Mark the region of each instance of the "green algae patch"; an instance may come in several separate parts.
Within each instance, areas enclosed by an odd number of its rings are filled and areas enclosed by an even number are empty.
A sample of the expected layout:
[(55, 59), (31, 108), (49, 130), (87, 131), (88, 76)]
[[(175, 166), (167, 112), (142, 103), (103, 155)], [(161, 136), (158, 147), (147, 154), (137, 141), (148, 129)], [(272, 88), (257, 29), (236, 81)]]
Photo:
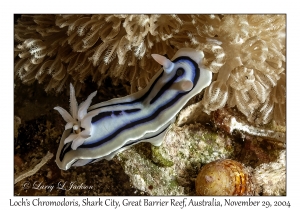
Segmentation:
[(151, 146), (152, 152), (152, 158), (153, 162), (154, 162), (160, 166), (165, 167), (170, 167), (174, 165), (175, 164), (171, 161), (163, 157), (160, 151), (159, 147), (153, 146), (153, 145)]

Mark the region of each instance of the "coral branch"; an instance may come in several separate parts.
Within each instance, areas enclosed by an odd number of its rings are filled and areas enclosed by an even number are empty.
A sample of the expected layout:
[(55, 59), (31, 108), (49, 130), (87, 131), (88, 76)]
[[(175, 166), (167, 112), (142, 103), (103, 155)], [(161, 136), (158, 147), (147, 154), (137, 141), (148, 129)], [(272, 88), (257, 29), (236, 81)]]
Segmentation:
[(244, 132), (250, 135), (263, 137), (269, 139), (281, 142), (285, 144), (286, 142), (286, 136), (284, 132), (280, 132), (276, 130), (272, 130), (264, 128), (260, 128), (250, 125), (235, 117), (225, 109), (221, 109), (214, 112), (213, 113), (213, 120), (216, 126), (220, 128), (226, 132), (230, 134), (235, 130), (239, 132)]
[(53, 154), (48, 151), (47, 153), (42, 159), (33, 169), (26, 172), (24, 172), (17, 177), (15, 178), (14, 183), (15, 184), (24, 179), (35, 174), (36, 172), (40, 170), (40, 168), (48, 162), (53, 156)]

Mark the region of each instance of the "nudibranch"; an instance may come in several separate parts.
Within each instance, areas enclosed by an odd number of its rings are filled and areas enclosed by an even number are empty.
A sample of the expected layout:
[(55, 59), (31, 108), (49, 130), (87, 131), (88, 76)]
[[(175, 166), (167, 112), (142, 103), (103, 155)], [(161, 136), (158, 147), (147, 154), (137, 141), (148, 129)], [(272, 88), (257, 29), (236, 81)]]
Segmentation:
[(173, 123), (177, 114), (190, 99), (211, 83), (212, 73), (202, 65), (202, 60), (204, 56), (203, 52), (188, 48), (184, 48), (177, 51), (171, 60), (163, 56), (156, 54), (152, 55), (153, 59), (162, 65), (162, 69), (158, 71), (145, 88), (133, 94), (123, 97), (114, 99), (90, 106), (92, 99), (96, 94), (96, 92), (91, 93), (86, 100), (78, 106), (76, 101), (74, 88), (70, 84), (70, 114), (64, 109), (60, 107), (54, 107), (62, 116), (67, 123), (63, 134), (61, 138), (56, 157), (56, 162), (59, 168), (66, 170), (73, 166), (81, 166), (104, 159), (110, 160), (118, 153), (139, 142), (149, 142), (158, 147), (162, 143), (163, 137), (171, 123)]

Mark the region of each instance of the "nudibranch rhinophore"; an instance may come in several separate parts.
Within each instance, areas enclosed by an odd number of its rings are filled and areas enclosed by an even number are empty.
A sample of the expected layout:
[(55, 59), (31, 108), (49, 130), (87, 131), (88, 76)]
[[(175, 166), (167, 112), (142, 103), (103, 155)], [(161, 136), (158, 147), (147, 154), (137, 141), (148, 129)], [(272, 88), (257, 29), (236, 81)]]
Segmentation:
[(123, 97), (114, 99), (90, 106), (92, 99), (96, 95), (96, 91), (89, 95), (87, 99), (78, 106), (75, 96), (75, 92), (71, 83), (70, 86), (70, 114), (64, 109), (60, 107), (54, 107), (62, 116), (67, 123), (59, 145), (56, 157), (56, 163), (60, 169), (66, 170), (73, 166), (81, 166), (104, 159), (110, 160), (118, 153), (139, 142), (149, 142), (156, 146), (160, 145), (167, 130), (170, 124), (173, 123), (177, 114), (190, 99), (211, 83), (212, 73), (204, 67), (201, 63), (204, 56), (203, 52), (188, 48), (184, 48), (177, 51), (173, 58), (170, 60), (163, 56), (156, 54), (152, 55), (153, 59), (163, 66), (161, 70), (157, 72), (145, 88), (133, 94)]

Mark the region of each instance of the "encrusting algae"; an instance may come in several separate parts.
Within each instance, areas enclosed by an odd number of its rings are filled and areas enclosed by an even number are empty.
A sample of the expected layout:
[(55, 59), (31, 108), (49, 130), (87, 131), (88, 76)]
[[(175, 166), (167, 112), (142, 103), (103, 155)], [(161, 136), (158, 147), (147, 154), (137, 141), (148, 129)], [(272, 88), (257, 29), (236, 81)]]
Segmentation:
[(181, 127), (172, 126), (165, 136), (162, 145), (154, 150), (150, 149), (151, 150), (149, 155), (145, 155), (148, 146), (153, 147), (149, 145), (138, 145), (123, 152), (118, 155), (118, 159), (122, 162), (124, 170), (129, 176), (134, 186), (140, 190), (147, 192), (150, 195), (193, 195), (194, 186), (191, 186), (191, 182), (194, 182), (194, 178), (202, 165), (218, 159), (229, 158), (233, 152), (232, 140), (226, 136), (216, 135), (199, 124), (192, 124)]

